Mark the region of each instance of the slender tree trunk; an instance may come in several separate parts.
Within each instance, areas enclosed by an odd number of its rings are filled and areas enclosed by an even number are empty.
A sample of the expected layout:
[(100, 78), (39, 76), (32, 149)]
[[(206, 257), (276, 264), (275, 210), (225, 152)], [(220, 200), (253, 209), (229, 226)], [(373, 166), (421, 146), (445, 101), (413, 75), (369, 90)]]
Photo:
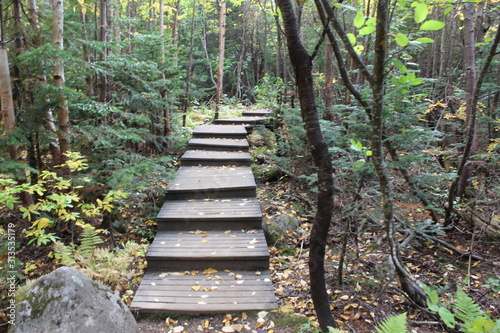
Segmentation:
[(172, 45), (174, 49), (173, 52), (174, 67), (178, 67), (178, 36), (179, 16), (181, 0), (177, 0), (175, 7), (174, 20), (173, 19), (172, 30)]
[(324, 95), (325, 109), (326, 115), (325, 113), (325, 118), (330, 121), (334, 121), (335, 117), (333, 113), (334, 98), (333, 85), (333, 59), (332, 55), (333, 51), (332, 47), (331, 42), (327, 42), (325, 49), (325, 90)]
[[(13, 98), (10, 71), (9, 67), (7, 49), (3, 41), (0, 41), (0, 82), (1, 108), (3, 126), (7, 135), (12, 133), (15, 130), (16, 126), (15, 112)], [(17, 161), (20, 157), (19, 149), (17, 145), (13, 144), (8, 144), (7, 148), (11, 159)]]
[(165, 25), (164, 19), (165, 13), (164, 4), (164, 0), (160, 0), (159, 3), (159, 31), (160, 35), (161, 51), (161, 60), (163, 64), (165, 61), (165, 51), (164, 30), (164, 23)]
[(193, 65), (194, 38), (195, 19), (196, 5), (196, 1), (194, 1), (192, 11), (191, 17), (190, 38), (190, 42), (189, 61), (187, 71), (186, 83), (185, 90), (185, 94), (182, 107), (183, 117), (182, 126), (184, 127), (186, 126), (187, 114), (189, 104), (190, 90), (191, 80)]
[(226, 6), (226, 0), (220, 0), (219, 30), (218, 51), (218, 69), (217, 74), (216, 97), (216, 108), (215, 112), (214, 119), (215, 120), (219, 118), (220, 105), (223, 95), (223, 84), (224, 80), (223, 76), (224, 72), (225, 43), (226, 25), (226, 17), (227, 13)]
[[(472, 3), (464, 3), (464, 27), (463, 31), (464, 37), (464, 63), (466, 99), (466, 133), (473, 133), (470, 150), (467, 157), (475, 154), (477, 146), (476, 122), (471, 122), (472, 114), (476, 112), (475, 108), (473, 105), (473, 99), (476, 92), (476, 67), (475, 46), (476, 40), (475, 17), (474, 13), (478, 4)], [(469, 180), (472, 175), (472, 164), (467, 163), (460, 177), (457, 190), (457, 196), (462, 197), (469, 183)]]
[[(445, 223), (449, 225), (452, 221), (452, 215), (455, 201), (458, 191), (459, 184), (461, 177), (464, 177), (465, 170), (470, 157), (475, 148), (476, 142), (476, 133), (475, 131), (476, 127), (477, 105), (479, 98), (479, 93), (483, 83), (484, 78), (489, 70), (489, 68), (494, 57), (498, 54), (496, 50), (500, 44), (500, 23), (496, 29), (496, 34), (488, 55), (485, 61), (484, 65), (474, 86), (474, 94), (471, 101), (471, 112), (467, 122), (467, 131), (466, 142), (461, 160), (457, 169), (457, 177), (450, 186), (448, 197), (448, 201), (446, 209)], [(469, 8), (466, 10), (473, 10), (473, 8)]]
[[(57, 129), (55, 125), (53, 113), (51, 108), (47, 108), (45, 112), (44, 126), (53, 136), (49, 144), (49, 148), (52, 156), (54, 165), (58, 165), (60, 162), (60, 153), (59, 142), (57, 134)], [(28, 12), (30, 17), (30, 21), (32, 28), (35, 32), (32, 39), (33, 46), (38, 49), (41, 45), (41, 38), (39, 21), (38, 14), (37, 4), (36, 0), (28, 0)], [(42, 73), (42, 76), (37, 84), (41, 87), (48, 85), (46, 73)]]
[(383, 145), (384, 117), (384, 91), (385, 65), (387, 53), (386, 46), (388, 42), (389, 6), (391, 0), (378, 0), (376, 17), (377, 17), (374, 61), (372, 87), (373, 96), (372, 107), (372, 124), (371, 145), (373, 162), (378, 175), (380, 188), (382, 195), (382, 204), (384, 215), (384, 222), (389, 243), (391, 257), (403, 291), (414, 301), (421, 306), (425, 306), (426, 294), (415, 279), (406, 271), (400, 258), (399, 249), (394, 222), (393, 199), (393, 194), (390, 182), (389, 171), (384, 158)]
[(329, 296), (326, 289), (324, 260), (328, 234), (333, 212), (333, 181), (331, 159), (328, 148), (321, 131), (314, 93), (311, 58), (303, 45), (300, 35), (299, 26), (290, 0), (276, 0), (282, 13), (288, 46), (290, 60), (295, 71), (302, 115), (306, 129), (308, 142), (318, 173), (318, 187), (317, 210), (310, 238), (309, 268), (310, 272), (311, 295), (316, 313), (322, 330), (327, 332), (329, 327), (337, 326), (330, 309)]
[[(67, 159), (65, 154), (69, 152), (71, 148), (70, 141), (70, 129), (68, 104), (66, 96), (62, 92), (58, 95), (57, 118), (58, 118), (57, 131), (60, 148), (60, 161), (57, 161), (56, 165), (62, 165)], [(59, 49), (64, 50), (63, 37), (64, 13), (64, 5), (63, 0), (52, 0), (53, 20), (53, 44)], [(64, 67), (61, 59), (57, 59), (53, 71), (53, 75), (54, 85), (61, 90), (64, 86)], [(66, 173), (69, 171), (62, 171)]]
[[(100, 36), (100, 41), (104, 43), (108, 42), (107, 41), (107, 31), (108, 27), (107, 12), (107, 0), (100, 0), (100, 30), (99, 28)], [(106, 74), (101, 73), (99, 79), (99, 102), (103, 103), (108, 102), (108, 79)], [(107, 56), (108, 48), (104, 46), (100, 57), (100, 61), (103, 62), (106, 60)]]

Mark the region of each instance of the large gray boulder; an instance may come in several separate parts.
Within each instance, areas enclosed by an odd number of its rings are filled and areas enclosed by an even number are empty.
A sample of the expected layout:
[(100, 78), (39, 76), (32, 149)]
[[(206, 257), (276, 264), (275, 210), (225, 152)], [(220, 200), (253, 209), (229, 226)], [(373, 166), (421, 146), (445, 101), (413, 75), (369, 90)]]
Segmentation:
[(67, 267), (62, 267), (39, 279), (24, 293), (23, 299), (16, 307), (15, 325), (10, 327), (10, 331), (14, 333), (114, 333), (134, 333), (138, 331), (136, 322), (134, 317), (128, 308), (120, 298), (101, 284), (94, 281), (75, 269)]

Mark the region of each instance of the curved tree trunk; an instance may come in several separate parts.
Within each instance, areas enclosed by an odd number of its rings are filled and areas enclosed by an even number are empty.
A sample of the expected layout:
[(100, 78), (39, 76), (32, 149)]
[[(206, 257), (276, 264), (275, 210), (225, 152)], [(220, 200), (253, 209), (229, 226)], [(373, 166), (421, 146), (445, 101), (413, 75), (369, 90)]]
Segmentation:
[(324, 262), (326, 242), (333, 212), (333, 183), (331, 159), (328, 151), (328, 147), (321, 132), (313, 86), (311, 58), (307, 52), (301, 40), (298, 23), (290, 0), (276, 0), (282, 13), (288, 46), (290, 60), (295, 71), (302, 116), (306, 128), (308, 143), (310, 147), (312, 156), (318, 171), (318, 187), (317, 210), (310, 238), (309, 268), (310, 272), (311, 295), (316, 313), (322, 330), (327, 332), (329, 327), (336, 327), (336, 323), (330, 310), (329, 297), (326, 288)]
[(390, 182), (389, 171), (384, 158), (383, 145), (383, 136), (384, 122), (383, 118), (384, 104), (384, 90), (385, 64), (387, 53), (386, 47), (387, 43), (388, 29), (389, 0), (379, 0), (377, 7), (377, 16), (374, 64), (372, 86), (373, 97), (372, 106), (372, 126), (371, 145), (373, 162), (378, 175), (380, 188), (382, 195), (382, 202), (384, 217), (384, 222), (389, 242), (391, 259), (395, 267), (396, 272), (399, 278), (402, 289), (413, 301), (422, 306), (425, 306), (426, 294), (415, 279), (407, 272), (403, 265), (399, 255), (399, 244), (397, 240), (394, 222), (393, 199), (393, 195)]

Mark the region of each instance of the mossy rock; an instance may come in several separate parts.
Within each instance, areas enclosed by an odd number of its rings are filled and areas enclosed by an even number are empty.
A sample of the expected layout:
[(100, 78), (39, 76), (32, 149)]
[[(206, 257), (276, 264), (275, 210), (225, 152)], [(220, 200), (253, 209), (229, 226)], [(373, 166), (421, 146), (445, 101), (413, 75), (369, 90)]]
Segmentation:
[(272, 146), (276, 144), (276, 137), (274, 133), (274, 132), (267, 128), (262, 126), (256, 126), (253, 130), (251, 134), (247, 136), (247, 138), (249, 142), (251, 147), (254, 147)]
[(283, 246), (288, 232), (298, 229), (299, 223), (298, 218), (284, 214), (280, 215), (274, 215), (268, 218), (263, 220), (263, 227), (267, 240), (270, 245), (274, 245)]
[(16, 333), (68, 333), (72, 332), (87, 333), (101, 332), (114, 333), (137, 333), (137, 324), (131, 312), (121, 299), (109, 289), (89, 278), (79, 271), (68, 267), (62, 267), (36, 281), (23, 292), (16, 307), (15, 325), (11, 326), (9, 332)]

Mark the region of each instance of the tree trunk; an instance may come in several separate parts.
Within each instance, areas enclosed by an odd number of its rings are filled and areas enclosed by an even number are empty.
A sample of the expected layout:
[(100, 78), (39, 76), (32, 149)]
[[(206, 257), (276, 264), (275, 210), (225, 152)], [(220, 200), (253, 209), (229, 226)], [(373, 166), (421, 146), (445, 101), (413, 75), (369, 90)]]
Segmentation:
[[(8, 59), (7, 49), (3, 41), (0, 41), (0, 82), (1, 108), (3, 126), (7, 135), (12, 133), (16, 127), (16, 123), (13, 99), (10, 73)], [(17, 161), (20, 157), (19, 149), (17, 145), (13, 144), (8, 144), (8, 150), (10, 158), (14, 161)]]
[(325, 112), (325, 118), (330, 121), (335, 121), (335, 116), (333, 112), (334, 99), (333, 84), (333, 59), (332, 54), (333, 50), (332, 47), (331, 42), (327, 42), (325, 49), (325, 90), (324, 94)]
[[(471, 145), (467, 158), (472, 155), (474, 155), (477, 147), (476, 122), (472, 123), (471, 119), (473, 112), (477, 111), (473, 105), (473, 100), (476, 90), (476, 75), (475, 40), (476, 34), (474, 13), (478, 5), (473, 3), (464, 3), (464, 27), (463, 31), (464, 37), (464, 62), (466, 101), (466, 133), (473, 133)], [(469, 179), (472, 175), (472, 164), (466, 163), (463, 172), (458, 176), (460, 177), (457, 189), (457, 196), (462, 197), (465, 193), (465, 191), (469, 184)]]
[(317, 210), (310, 238), (309, 268), (310, 272), (311, 295), (316, 313), (322, 330), (327, 332), (329, 327), (337, 326), (330, 310), (329, 297), (325, 283), (325, 269), (324, 264), (325, 250), (328, 234), (333, 212), (333, 183), (331, 159), (329, 154), (327, 145), (321, 131), (314, 93), (311, 58), (307, 52), (301, 40), (298, 23), (290, 0), (276, 0), (282, 13), (288, 46), (290, 60), (295, 71), (296, 79), (300, 102), (302, 116), (305, 124), (308, 142), (318, 173), (318, 187)]
[(191, 17), (190, 36), (190, 42), (189, 61), (187, 69), (187, 73), (185, 90), (185, 94), (182, 107), (183, 117), (182, 126), (185, 127), (187, 119), (187, 114), (189, 103), (190, 89), (192, 72), (193, 68), (193, 62), (194, 40), (195, 17), (196, 7), (196, 1), (194, 1), (192, 11)]
[[(452, 216), (455, 198), (457, 196), (461, 178), (464, 177), (465, 170), (470, 157), (477, 144), (475, 128), (476, 129), (477, 104), (479, 99), (479, 94), (484, 78), (488, 71), (494, 57), (498, 54), (496, 50), (500, 44), (500, 23), (496, 29), (496, 34), (488, 55), (485, 61), (484, 65), (474, 86), (474, 94), (471, 98), (470, 105), (471, 103), (471, 113), (467, 115), (467, 131), (466, 142), (461, 160), (457, 169), (457, 177), (450, 186), (448, 197), (448, 204), (446, 208), (445, 224), (450, 224), (452, 221)], [(465, 10), (474, 10), (472, 5), (472, 7)]]
[[(106, 44), (107, 40), (107, 31), (108, 27), (107, 16), (107, 0), (100, 0), (100, 41)], [(99, 79), (99, 102), (103, 103), (108, 102), (108, 79), (106, 74), (101, 73)], [(107, 47), (103, 47), (103, 49), (100, 57), (100, 61), (103, 62), (106, 60), (108, 51)]]
[[(51, 152), (53, 160), (54, 165), (58, 165), (60, 162), (60, 152), (59, 141), (57, 135), (57, 130), (54, 121), (54, 117), (51, 108), (47, 108), (45, 112), (44, 126), (53, 136), (49, 144), (49, 148)], [(41, 45), (41, 38), (39, 21), (38, 14), (37, 4), (36, 0), (28, 0), (28, 12), (30, 17), (30, 21), (32, 28), (35, 32), (33, 36), (32, 43), (35, 48), (39, 48)], [(43, 73), (41, 78), (38, 83), (40, 87), (46, 86), (48, 84), (47, 81), (46, 73)]]
[(391, 259), (395, 267), (396, 272), (399, 278), (402, 289), (413, 301), (422, 306), (425, 306), (426, 294), (417, 282), (405, 269), (400, 258), (399, 249), (394, 222), (393, 199), (393, 194), (390, 182), (389, 171), (384, 158), (383, 145), (384, 115), (384, 91), (385, 65), (387, 53), (386, 46), (388, 42), (389, 6), (390, 0), (379, 0), (377, 7), (377, 16), (374, 56), (373, 79), (371, 84), (373, 93), (372, 110), (372, 124), (371, 145), (373, 162), (378, 175), (380, 188), (382, 195), (382, 204), (384, 216), (384, 223), (389, 242)]
[[(66, 96), (62, 92), (57, 96), (58, 102), (57, 110), (58, 122), (57, 126), (58, 132), (57, 132), (60, 148), (60, 161), (57, 161), (56, 165), (62, 165), (67, 159), (65, 154), (69, 152), (71, 148), (70, 141), (70, 129), (68, 104)], [(52, 0), (53, 20), (53, 44), (59, 49), (64, 50), (63, 37), (64, 11), (63, 0)], [(61, 59), (57, 59), (53, 71), (53, 75), (54, 85), (61, 90), (64, 86), (64, 69)], [(64, 173), (68, 173), (68, 170), (65, 170)]]
[(226, 8), (226, 0), (221, 0), (220, 3), (219, 29), (218, 52), (218, 69), (217, 74), (216, 97), (216, 108), (214, 118), (214, 120), (218, 119), (219, 115), (220, 108), (220, 104), (223, 96), (223, 77), (225, 49), (226, 18), (227, 11)]

